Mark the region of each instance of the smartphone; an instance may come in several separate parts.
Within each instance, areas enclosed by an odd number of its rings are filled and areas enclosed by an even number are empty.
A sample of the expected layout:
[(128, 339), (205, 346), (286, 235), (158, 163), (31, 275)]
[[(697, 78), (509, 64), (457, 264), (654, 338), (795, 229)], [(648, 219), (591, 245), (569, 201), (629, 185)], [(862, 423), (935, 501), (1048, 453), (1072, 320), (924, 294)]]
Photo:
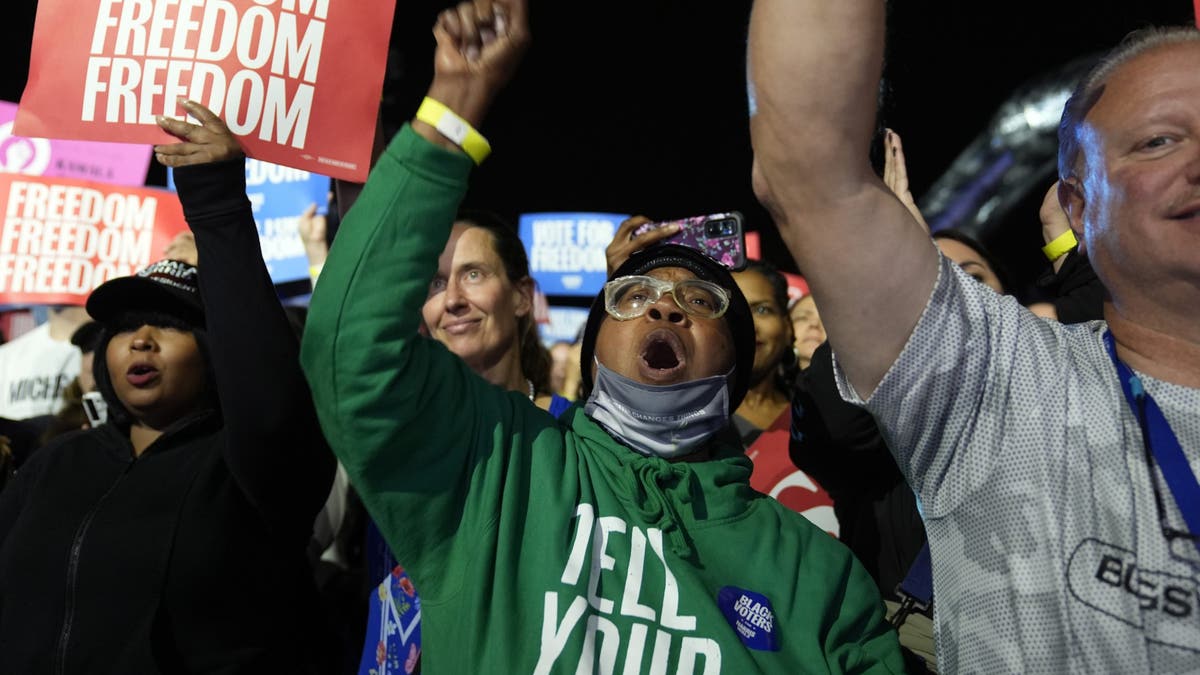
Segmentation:
[(740, 212), (733, 211), (644, 224), (634, 231), (634, 236), (668, 225), (677, 224), (681, 226), (681, 231), (661, 242), (687, 246), (703, 253), (728, 269), (735, 271), (743, 269), (746, 264), (746, 248), (743, 216)]
[(82, 404), (90, 427), (95, 428), (107, 422), (107, 405), (100, 392), (87, 392), (82, 395)]

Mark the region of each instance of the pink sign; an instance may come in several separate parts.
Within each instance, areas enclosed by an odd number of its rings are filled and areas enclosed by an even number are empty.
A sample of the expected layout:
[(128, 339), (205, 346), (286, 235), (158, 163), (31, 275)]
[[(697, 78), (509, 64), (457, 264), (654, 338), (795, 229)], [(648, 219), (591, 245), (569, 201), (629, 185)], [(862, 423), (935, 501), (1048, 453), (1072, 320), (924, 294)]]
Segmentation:
[(0, 270), (0, 305), (53, 304), (84, 304), (91, 290), (108, 279), (132, 274), (160, 258), (171, 240), (187, 228), (176, 194), (161, 189), (115, 186), (63, 178), (49, 178), (0, 174)]
[(750, 260), (761, 260), (761, 240), (759, 232), (745, 232), (746, 252), (746, 257)]
[(13, 134), (13, 125), (17, 112), (17, 104), (0, 100), (0, 172), (42, 176), (72, 178), (125, 186), (140, 186), (144, 184), (152, 151), (151, 146), (120, 143), (73, 141), (21, 137)]
[(810, 293), (806, 280), (802, 276), (785, 272), (781, 272), (787, 281), (788, 289), (789, 307), (793, 303), (806, 295)]
[[(781, 272), (788, 284), (788, 291), (789, 305), (809, 293), (808, 285), (802, 276), (785, 272)], [(747, 258), (751, 260), (761, 260), (761, 238), (759, 232), (745, 232)]]
[(333, 177), (364, 183), (369, 167), (396, 0), (112, 0), (39, 0), (27, 81), (15, 127), (20, 133), (61, 138), (155, 144), (177, 142), (156, 125), (154, 116), (180, 117), (184, 112), (176, 103), (181, 96), (195, 100), (222, 117), (250, 157)]

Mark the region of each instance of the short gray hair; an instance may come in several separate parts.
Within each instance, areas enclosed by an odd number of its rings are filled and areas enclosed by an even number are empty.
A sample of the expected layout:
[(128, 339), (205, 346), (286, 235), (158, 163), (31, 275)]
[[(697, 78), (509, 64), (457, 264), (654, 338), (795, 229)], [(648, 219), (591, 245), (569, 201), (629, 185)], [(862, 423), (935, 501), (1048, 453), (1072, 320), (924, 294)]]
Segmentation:
[(1059, 148), (1058, 161), (1059, 179), (1063, 180), (1077, 175), (1080, 159), (1080, 127), (1089, 112), (1103, 94), (1106, 82), (1115, 70), (1143, 54), (1165, 46), (1200, 41), (1200, 31), (1194, 26), (1149, 27), (1129, 33), (1120, 43), (1101, 59), (1081, 81), (1065, 105), (1058, 131)]

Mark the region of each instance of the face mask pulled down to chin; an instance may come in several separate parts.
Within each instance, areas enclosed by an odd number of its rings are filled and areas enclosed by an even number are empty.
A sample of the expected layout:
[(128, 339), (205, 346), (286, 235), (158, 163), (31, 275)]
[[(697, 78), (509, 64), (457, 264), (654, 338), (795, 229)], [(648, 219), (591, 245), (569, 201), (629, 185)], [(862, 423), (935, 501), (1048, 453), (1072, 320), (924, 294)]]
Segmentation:
[(612, 371), (596, 360), (596, 373), (594, 386), (583, 411), (618, 440), (641, 454), (668, 459), (683, 457), (696, 451), (709, 439), (729, 423), (729, 373), (671, 385), (659, 386), (642, 384)]

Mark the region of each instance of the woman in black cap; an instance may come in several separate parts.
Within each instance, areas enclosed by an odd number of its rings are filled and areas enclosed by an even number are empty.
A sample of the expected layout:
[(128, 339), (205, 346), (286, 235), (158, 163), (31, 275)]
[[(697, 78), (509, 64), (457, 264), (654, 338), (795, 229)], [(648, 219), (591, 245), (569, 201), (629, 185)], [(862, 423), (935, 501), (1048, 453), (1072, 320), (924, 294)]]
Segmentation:
[(186, 142), (155, 148), (159, 161), (174, 167), (179, 196), (207, 271), (201, 284), (196, 268), (181, 261), (161, 260), (133, 276), (108, 281), (93, 292), (86, 307), (103, 328), (96, 347), (95, 376), (110, 412), (107, 424), (61, 437), (34, 456), (0, 497), (0, 673), (310, 672), (316, 669), (314, 599), (304, 554), (314, 517), (326, 497), (334, 465), (317, 427), (306, 384), (299, 369), (297, 341), (280, 306), (264, 264), (244, 183), (243, 157), (237, 141), (217, 117), (194, 102), (184, 106), (202, 125), (162, 119), (159, 125)]

